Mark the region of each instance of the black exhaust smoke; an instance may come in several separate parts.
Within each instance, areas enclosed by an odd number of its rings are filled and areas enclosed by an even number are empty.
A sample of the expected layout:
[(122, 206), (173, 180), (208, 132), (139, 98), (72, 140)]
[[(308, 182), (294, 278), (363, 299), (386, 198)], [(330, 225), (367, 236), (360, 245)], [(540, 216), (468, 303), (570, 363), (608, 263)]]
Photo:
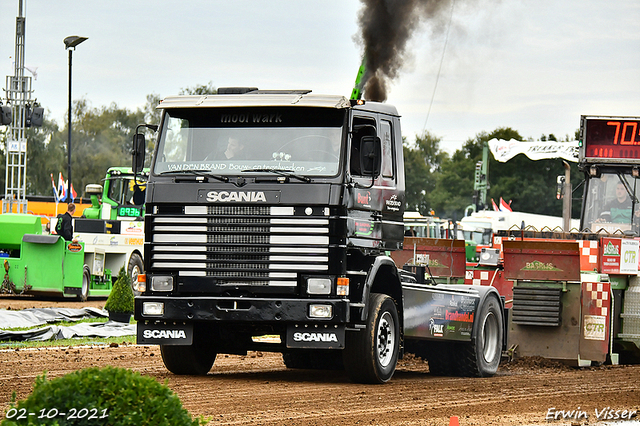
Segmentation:
[(366, 62), (366, 71), (363, 77), (364, 93), (365, 100), (383, 101), (387, 99), (388, 84), (397, 77), (407, 55), (405, 51), (406, 45), (413, 33), (423, 21), (431, 21), (437, 25), (434, 29), (445, 27), (446, 19), (442, 12), (449, 10), (452, 0), (361, 0), (363, 5), (358, 18), (361, 34), (357, 38), (359, 43), (363, 45)]

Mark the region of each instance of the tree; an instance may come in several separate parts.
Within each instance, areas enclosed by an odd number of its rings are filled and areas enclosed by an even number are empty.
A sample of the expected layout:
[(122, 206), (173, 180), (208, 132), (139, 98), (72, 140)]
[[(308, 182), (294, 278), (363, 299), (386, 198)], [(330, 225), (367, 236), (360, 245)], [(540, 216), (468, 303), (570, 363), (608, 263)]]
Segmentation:
[(432, 205), (437, 215), (449, 218), (461, 218), (466, 207), (472, 202), (474, 175), (476, 159), (470, 155), (468, 147), (458, 150), (448, 160), (443, 162), (441, 170), (436, 179), (435, 188), (432, 195)]
[(205, 85), (198, 85), (181, 89), (179, 93), (181, 95), (200, 95), (217, 94), (217, 89), (213, 85), (211, 81)]
[[(100, 183), (104, 176), (107, 168), (113, 166), (128, 166), (131, 162), (130, 155), (131, 143), (136, 126), (144, 121), (144, 112), (140, 110), (133, 112), (120, 108), (114, 103), (109, 106), (96, 109), (90, 108), (86, 100), (82, 99), (74, 102), (74, 121), (72, 125), (72, 180), (75, 191), (81, 196), (86, 185), (90, 183)], [(56, 122), (45, 118), (43, 126), (30, 128), (26, 130), (27, 144), (27, 195), (54, 195), (50, 177), (52, 173), (56, 183), (60, 172), (67, 177), (67, 154), (68, 132), (67, 127), (60, 129)], [(3, 154), (1, 161), (2, 173), (0, 184), (4, 188), (4, 171), (6, 160)]]
[[(498, 162), (489, 154), (488, 178), (489, 182), (488, 199), (493, 198), (497, 203), (501, 197), (507, 202), (511, 201), (513, 209), (517, 211), (558, 216), (562, 215), (562, 202), (556, 199), (556, 176), (564, 174), (562, 161), (558, 159), (534, 161), (523, 155), (519, 155), (505, 163)], [(452, 218), (460, 218), (464, 213), (465, 208), (472, 204), (476, 161), (481, 161), (483, 148), (487, 142), (493, 138), (507, 140), (513, 139), (522, 141), (521, 134), (508, 127), (497, 129), (489, 133), (483, 132), (476, 134), (475, 138), (467, 140), (462, 149), (456, 151), (450, 160), (445, 160), (442, 164), (431, 199), (433, 207), (439, 215)], [(582, 179), (577, 167), (572, 165), (572, 182), (575, 189)], [(573, 217), (579, 216), (579, 199), (573, 205)], [(544, 139), (556, 140), (551, 133)]]
[(424, 215), (428, 214), (431, 209), (431, 197), (435, 187), (436, 177), (440, 171), (442, 162), (448, 159), (448, 154), (440, 150), (439, 145), (441, 139), (426, 131), (423, 135), (417, 136), (414, 143), (410, 144), (403, 140), (403, 147), (405, 167), (405, 185), (406, 209), (410, 211), (418, 211)]

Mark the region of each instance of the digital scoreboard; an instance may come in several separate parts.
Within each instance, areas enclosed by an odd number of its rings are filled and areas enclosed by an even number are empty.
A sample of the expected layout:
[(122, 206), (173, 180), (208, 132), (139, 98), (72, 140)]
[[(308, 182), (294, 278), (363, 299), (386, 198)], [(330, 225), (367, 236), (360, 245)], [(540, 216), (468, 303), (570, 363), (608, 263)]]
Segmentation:
[(587, 162), (613, 162), (640, 163), (640, 117), (615, 117), (581, 116), (580, 151), (581, 160)]
[(131, 217), (136, 218), (142, 216), (142, 209), (134, 206), (126, 206), (120, 205), (117, 209), (117, 216), (127, 217)]

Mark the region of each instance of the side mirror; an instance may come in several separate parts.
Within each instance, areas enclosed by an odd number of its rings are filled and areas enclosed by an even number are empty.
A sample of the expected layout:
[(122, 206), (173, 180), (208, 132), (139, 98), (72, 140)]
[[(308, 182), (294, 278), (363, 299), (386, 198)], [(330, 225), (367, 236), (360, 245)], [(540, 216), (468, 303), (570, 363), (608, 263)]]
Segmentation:
[(381, 164), (381, 142), (379, 137), (373, 136), (363, 136), (361, 139), (361, 146), (360, 155), (361, 171), (363, 175), (370, 175), (374, 178), (380, 174)]
[(146, 146), (144, 134), (140, 134), (136, 133), (133, 138), (132, 163), (132, 169), (134, 174), (141, 173), (144, 167), (145, 153), (145, 146)]
[(10, 125), (12, 122), (12, 110), (10, 106), (6, 105), (0, 105), (0, 125)]

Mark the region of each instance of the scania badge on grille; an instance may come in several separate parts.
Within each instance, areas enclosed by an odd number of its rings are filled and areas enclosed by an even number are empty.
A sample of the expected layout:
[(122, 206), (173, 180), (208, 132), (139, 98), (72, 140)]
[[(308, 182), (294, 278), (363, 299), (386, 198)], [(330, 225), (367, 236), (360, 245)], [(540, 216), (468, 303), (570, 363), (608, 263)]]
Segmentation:
[(200, 202), (217, 203), (278, 203), (280, 199), (280, 191), (232, 191), (218, 190), (200, 189), (198, 192), (198, 199)]
[(267, 202), (264, 192), (261, 191), (257, 192), (246, 192), (234, 191), (230, 192), (226, 191), (211, 191), (207, 193), (207, 201), (212, 202)]

